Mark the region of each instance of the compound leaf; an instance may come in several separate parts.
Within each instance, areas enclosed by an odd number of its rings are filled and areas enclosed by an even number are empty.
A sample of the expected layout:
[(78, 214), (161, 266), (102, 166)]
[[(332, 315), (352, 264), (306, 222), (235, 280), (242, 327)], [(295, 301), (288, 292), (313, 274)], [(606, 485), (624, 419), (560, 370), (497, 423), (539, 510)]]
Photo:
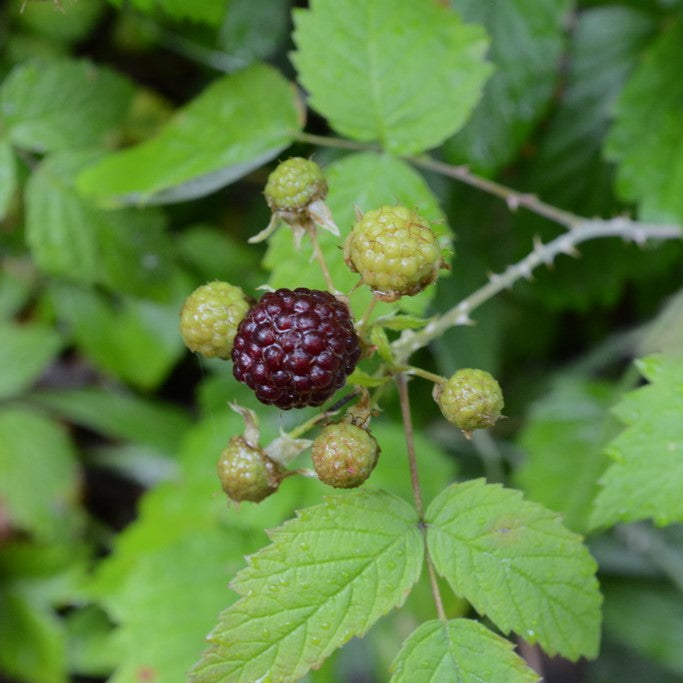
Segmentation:
[(513, 651), (512, 643), (495, 634), (478, 622), (467, 619), (455, 619), (447, 622), (435, 621), (425, 622), (412, 633), (404, 643), (392, 666), (393, 675), (390, 683), (432, 683), (436, 681), (448, 681), (456, 683), (532, 683), (541, 679)]
[(524, 501), (520, 492), (493, 485), (486, 485), (482, 479), (453, 485), (440, 494), (430, 505), (426, 515), (428, 547), (438, 572), (444, 576), (456, 593), (470, 601), (478, 612), (487, 615), (505, 634), (513, 630), (530, 642), (537, 642), (551, 655), (558, 653), (574, 661), (581, 656), (593, 657), (597, 654), (600, 635), (600, 595), (595, 577), (596, 564), (579, 537), (561, 525), (558, 515), (535, 503)]
[(243, 597), (223, 614), (209, 638), (212, 645), (194, 669), (193, 683), (260, 680), (264, 677), (283, 682), (297, 682), (310, 668), (319, 666), (334, 650), (355, 636), (363, 635), (378, 618), (403, 602), (419, 576), (423, 557), (423, 544), (415, 512), (407, 503), (385, 492), (364, 489), (342, 497), (330, 498), (322, 505), (300, 511), (297, 517), (270, 533), (273, 543), (250, 558), (249, 566), (236, 576), (231, 586)]
[(570, 3), (565, 0), (511, 0), (503, 3), (489, 3), (478, 0), (451, 0), (452, 7), (467, 21), (483, 24), (491, 38), (490, 58), (497, 70), (486, 84), (482, 98), (466, 125), (447, 145), (448, 155), (456, 162), (465, 162), (491, 174), (514, 159), (520, 147), (547, 106), (556, 83), (563, 44), (564, 19)]
[(602, 488), (595, 500), (590, 520), (592, 527), (601, 527), (620, 522), (651, 518), (658, 526), (683, 521), (683, 499), (680, 494), (683, 487), (683, 419), (683, 357), (652, 356), (635, 362), (642, 374), (651, 383), (626, 395), (613, 411), (627, 428), (610, 443), (606, 451), (612, 462), (601, 479)]
[(645, 220), (683, 222), (683, 194), (680, 189), (683, 184), (683, 128), (680, 123), (683, 109), (683, 82), (679, 76), (683, 67), (683, 21), (672, 22), (653, 44), (627, 83), (615, 106), (616, 121), (605, 143), (605, 154), (609, 159), (618, 163), (617, 190), (624, 199), (638, 202), (641, 215)]
[(216, 80), (184, 108), (154, 137), (134, 147), (112, 154), (82, 173), (78, 181), (78, 188), (84, 193), (108, 204), (167, 203), (203, 196), (235, 180), (274, 157), (290, 144), (303, 123), (299, 100), (295, 90), (276, 70), (263, 64), (256, 64), (236, 73)]
[(298, 49), (292, 56), (301, 82), (311, 95), (311, 105), (328, 119), (331, 125), (342, 134), (364, 142), (377, 141), (387, 150), (397, 154), (414, 154), (436, 146), (462, 126), (479, 98), (483, 84), (492, 69), (482, 58), (488, 44), (482, 27), (463, 24), (455, 13), (432, 0), (413, 0), (409, 3), (390, 0), (352, 0), (342, 3), (331, 0), (314, 0), (309, 10), (298, 10), (294, 12), (295, 28), (294, 39)]
[(106, 68), (96, 66), (87, 61), (59, 59), (48, 62), (27, 62), (14, 68), (0, 88), (0, 122), (8, 131), (9, 140), (16, 146), (42, 153), (97, 146), (113, 142), (112, 134), (124, 116), (133, 99), (134, 89), (127, 79)]

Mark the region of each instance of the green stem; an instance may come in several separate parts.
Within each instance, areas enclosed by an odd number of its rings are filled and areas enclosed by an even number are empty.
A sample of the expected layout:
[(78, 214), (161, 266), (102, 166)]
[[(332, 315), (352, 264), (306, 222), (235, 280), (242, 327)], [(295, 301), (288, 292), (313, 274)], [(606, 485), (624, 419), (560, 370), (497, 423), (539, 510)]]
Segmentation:
[(418, 376), (423, 378), (436, 384), (442, 384), (446, 382), (446, 378), (418, 367), (408, 365), (402, 370), (408, 374)]
[(592, 239), (607, 237), (618, 237), (640, 244), (650, 240), (680, 239), (683, 234), (683, 229), (676, 225), (650, 224), (642, 223), (623, 218), (615, 218), (607, 220), (584, 220), (570, 231), (562, 234), (546, 244), (536, 241), (533, 250), (525, 257), (515, 264), (509, 266), (503, 273), (489, 275), (489, 282), (472, 293), (443, 314), (436, 317), (419, 331), (405, 330), (392, 346), (397, 362), (404, 362), (414, 352), (440, 337), (445, 331), (454, 326), (471, 324), (470, 313), (475, 309), (503, 290), (509, 288), (522, 278), (530, 279), (534, 269), (543, 264), (550, 265), (559, 254), (577, 255), (576, 245)]
[(402, 373), (395, 376), (399, 392), (400, 404), (408, 456), (411, 484), (415, 505), (420, 521), (423, 521), (423, 504), (418, 472), (414, 442), (412, 419), (406, 376)]
[(312, 245), (314, 255), (320, 267), (328, 289), (331, 293), (335, 294), (339, 292), (334, 285), (331, 274), (322, 251), (320, 247), (317, 235), (317, 228), (312, 224), (308, 232)]
[[(408, 455), (411, 483), (415, 505), (419, 520), (421, 530), (426, 542), (426, 527), (424, 521), (424, 512), (422, 496), (418, 473), (411, 412), (407, 380), (405, 374), (401, 373), (396, 376), (399, 393), (402, 417)], [(442, 621), (446, 621), (446, 617), (443, 602), (437, 580), (436, 573), (425, 541), (425, 555), (430, 581), (431, 589), (438, 617)]]
[(377, 298), (373, 296), (364, 313), (358, 325), (357, 330), (359, 336), (361, 336), (369, 324), (370, 318), (378, 302)]

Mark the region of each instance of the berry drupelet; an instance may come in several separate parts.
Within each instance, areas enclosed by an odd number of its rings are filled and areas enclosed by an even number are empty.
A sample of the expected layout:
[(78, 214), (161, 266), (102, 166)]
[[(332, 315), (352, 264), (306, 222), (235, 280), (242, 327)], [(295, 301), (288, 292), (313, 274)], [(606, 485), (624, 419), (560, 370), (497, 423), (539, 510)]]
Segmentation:
[(328, 292), (298, 288), (294, 290), (282, 289), (265, 294), (258, 303), (251, 308), (240, 324), (234, 340), (232, 355), (234, 377), (251, 388), (262, 403), (286, 409), (321, 405), (339, 389), (353, 370), (360, 356), (360, 347), (348, 307)]

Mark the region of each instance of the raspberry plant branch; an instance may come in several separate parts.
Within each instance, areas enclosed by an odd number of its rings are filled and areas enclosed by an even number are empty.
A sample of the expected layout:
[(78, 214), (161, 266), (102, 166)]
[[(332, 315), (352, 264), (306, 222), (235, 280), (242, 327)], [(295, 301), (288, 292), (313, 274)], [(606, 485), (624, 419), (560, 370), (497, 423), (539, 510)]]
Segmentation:
[[(411, 483), (416, 510), (419, 516), (421, 532), (425, 535), (424, 520), (424, 510), (417, 466), (416, 452), (414, 443), (412, 419), (407, 378), (404, 373), (399, 373), (396, 378), (398, 389), (409, 464)], [(447, 621), (435, 570), (425, 542), (425, 556), (427, 564), (431, 588), (438, 616), (441, 621)]]
[(511, 211), (515, 211), (520, 207), (524, 208), (570, 229), (574, 229), (582, 224), (586, 219), (576, 214), (565, 211), (542, 201), (535, 194), (522, 193), (489, 179), (474, 174), (465, 166), (455, 166), (434, 159), (427, 155), (407, 157), (406, 160), (418, 167), (445, 175), (500, 198), (504, 200)]
[(491, 274), (487, 283), (462, 300), (442, 315), (436, 317), (419, 331), (406, 330), (391, 346), (398, 362), (404, 362), (415, 351), (427, 345), (453, 326), (472, 324), (470, 313), (478, 307), (503, 290), (511, 287), (522, 278), (530, 279), (534, 269), (542, 264), (551, 265), (555, 258), (562, 253), (572, 256), (577, 256), (576, 245), (592, 239), (611, 237), (617, 237), (640, 244), (650, 240), (680, 239), (683, 235), (681, 226), (643, 223), (620, 217), (604, 220), (584, 220), (570, 231), (545, 244), (536, 239), (533, 249), (528, 255), (499, 274)]

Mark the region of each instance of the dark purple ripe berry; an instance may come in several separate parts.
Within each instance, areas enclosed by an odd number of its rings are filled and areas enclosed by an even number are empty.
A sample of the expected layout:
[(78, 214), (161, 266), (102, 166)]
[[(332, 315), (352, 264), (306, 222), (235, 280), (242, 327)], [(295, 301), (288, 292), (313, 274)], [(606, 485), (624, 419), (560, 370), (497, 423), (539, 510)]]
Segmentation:
[(348, 307), (328, 292), (298, 288), (293, 291), (284, 288), (264, 295), (258, 303), (251, 308), (240, 324), (234, 340), (232, 355), (234, 376), (254, 390), (258, 399), (263, 403), (285, 409), (321, 405), (339, 389), (353, 370), (360, 356), (359, 340), (355, 332)]

